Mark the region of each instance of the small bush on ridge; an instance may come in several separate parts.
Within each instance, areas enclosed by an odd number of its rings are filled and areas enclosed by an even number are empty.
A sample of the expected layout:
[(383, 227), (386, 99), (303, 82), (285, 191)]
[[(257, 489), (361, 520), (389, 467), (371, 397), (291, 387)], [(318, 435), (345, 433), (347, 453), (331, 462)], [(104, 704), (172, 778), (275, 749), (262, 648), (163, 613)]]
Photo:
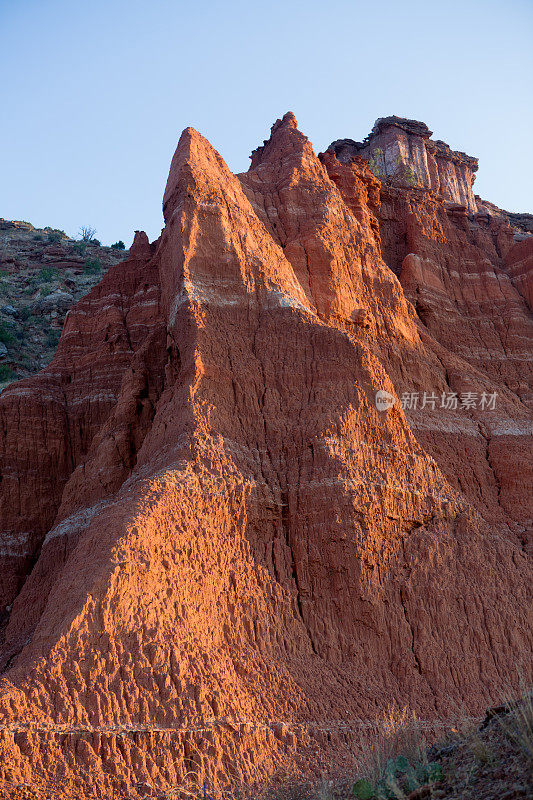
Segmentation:
[(97, 258), (95, 259), (87, 259), (85, 263), (84, 270), (84, 274), (99, 274), (101, 271), (101, 261)]
[(11, 368), (4, 364), (0, 364), (0, 382), (5, 382), (5, 381), (13, 379), (17, 377), (15, 372)]

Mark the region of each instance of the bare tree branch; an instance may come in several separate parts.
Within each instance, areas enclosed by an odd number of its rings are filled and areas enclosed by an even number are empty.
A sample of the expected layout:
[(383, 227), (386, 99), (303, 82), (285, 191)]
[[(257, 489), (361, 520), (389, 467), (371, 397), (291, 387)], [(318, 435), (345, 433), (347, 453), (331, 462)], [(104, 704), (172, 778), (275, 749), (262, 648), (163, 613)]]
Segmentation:
[(90, 226), (81, 226), (79, 230), (79, 235), (82, 241), (87, 242), (92, 241), (96, 233), (96, 229)]

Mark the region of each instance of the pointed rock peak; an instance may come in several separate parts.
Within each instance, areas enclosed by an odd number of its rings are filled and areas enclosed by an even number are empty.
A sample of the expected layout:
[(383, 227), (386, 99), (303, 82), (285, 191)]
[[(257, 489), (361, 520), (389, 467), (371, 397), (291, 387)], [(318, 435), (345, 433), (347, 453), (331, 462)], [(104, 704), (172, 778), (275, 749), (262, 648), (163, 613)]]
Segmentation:
[(284, 115), (282, 119), (278, 119), (271, 127), (271, 137), (279, 128), (285, 128), (289, 127), (297, 129), (298, 127), (298, 123), (294, 114), (294, 113), (289, 111)]
[(250, 170), (255, 169), (273, 149), (283, 148), (284, 149), (294, 143), (296, 137), (301, 148), (306, 143), (308, 143), (308, 139), (298, 129), (298, 124), (295, 115), (291, 112), (287, 112), (282, 118), (277, 120), (271, 127), (271, 134), (269, 139), (264, 141), (263, 145), (255, 149), (250, 156), (251, 160)]
[(147, 234), (143, 231), (136, 230), (135, 233), (133, 242), (130, 248), (129, 255), (130, 258), (139, 259), (151, 258), (151, 249), (149, 240)]
[(172, 160), (163, 200), (163, 213), (165, 222), (167, 224), (175, 209), (181, 192), (191, 183), (193, 174), (223, 173), (224, 177), (232, 177), (224, 161), (212, 146), (207, 139), (192, 127), (188, 127), (182, 133)]
[(187, 162), (196, 162), (207, 159), (221, 160), (219, 156), (206, 138), (195, 129), (191, 127), (187, 127), (183, 131), (180, 137), (170, 168), (169, 178), (171, 177), (175, 167), (179, 169)]

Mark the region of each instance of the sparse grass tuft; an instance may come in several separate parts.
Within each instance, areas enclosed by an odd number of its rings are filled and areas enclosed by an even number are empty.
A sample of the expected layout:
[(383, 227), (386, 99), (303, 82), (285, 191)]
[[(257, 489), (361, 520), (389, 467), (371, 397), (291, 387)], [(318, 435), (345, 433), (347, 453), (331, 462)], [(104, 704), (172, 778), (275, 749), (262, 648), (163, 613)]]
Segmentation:
[(373, 729), (366, 748), (360, 760), (359, 769), (361, 776), (375, 783), (381, 780), (385, 775), (388, 763), (394, 760), (399, 756), (404, 756), (412, 763), (417, 763), (424, 757), (426, 744), (420, 721), (414, 712), (405, 707), (400, 710), (391, 705), (376, 722)]
[(426, 738), (420, 721), (416, 715), (406, 707), (401, 710), (391, 706), (375, 724), (359, 762), (358, 776), (353, 787), (353, 794), (360, 800), (389, 800), (393, 798), (404, 798), (421, 787), (440, 782), (443, 777), (440, 763), (427, 761)]
[(19, 309), (19, 316), (22, 322), (27, 322), (31, 317), (32, 313), (31, 306), (24, 306)]
[(518, 698), (513, 700), (506, 698), (502, 704), (504, 711), (496, 717), (502, 729), (508, 738), (518, 746), (529, 758), (533, 760), (533, 687), (527, 684), (521, 676), (520, 681), (520, 694)]
[(481, 767), (493, 763), (493, 755), (490, 749), (476, 731), (467, 741), (468, 745), (477, 765)]

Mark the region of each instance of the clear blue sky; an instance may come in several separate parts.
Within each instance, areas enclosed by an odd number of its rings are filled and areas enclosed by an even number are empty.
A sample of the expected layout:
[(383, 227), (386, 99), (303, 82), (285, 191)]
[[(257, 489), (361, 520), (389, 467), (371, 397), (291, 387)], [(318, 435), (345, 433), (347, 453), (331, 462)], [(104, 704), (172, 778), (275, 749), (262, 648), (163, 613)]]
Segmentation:
[(490, 0), (377, 2), (341, 1), (186, 2), (166, 0), (0, 0), (1, 125), (0, 217), (26, 219), (39, 226), (51, 225), (75, 236), (80, 225), (93, 224), (104, 244), (122, 238), (129, 246), (134, 229), (144, 229), (153, 240), (162, 228), (161, 200), (170, 162), (182, 128), (192, 124), (212, 142), (234, 172), (248, 169), (250, 151), (268, 137), (272, 122), (291, 109), (318, 152), (338, 137), (364, 138), (377, 117), (393, 114), (424, 120), (440, 139), (481, 159), (475, 191), (508, 210), (533, 211), (532, 102), (533, 50), (533, 3), (529, 0)]

